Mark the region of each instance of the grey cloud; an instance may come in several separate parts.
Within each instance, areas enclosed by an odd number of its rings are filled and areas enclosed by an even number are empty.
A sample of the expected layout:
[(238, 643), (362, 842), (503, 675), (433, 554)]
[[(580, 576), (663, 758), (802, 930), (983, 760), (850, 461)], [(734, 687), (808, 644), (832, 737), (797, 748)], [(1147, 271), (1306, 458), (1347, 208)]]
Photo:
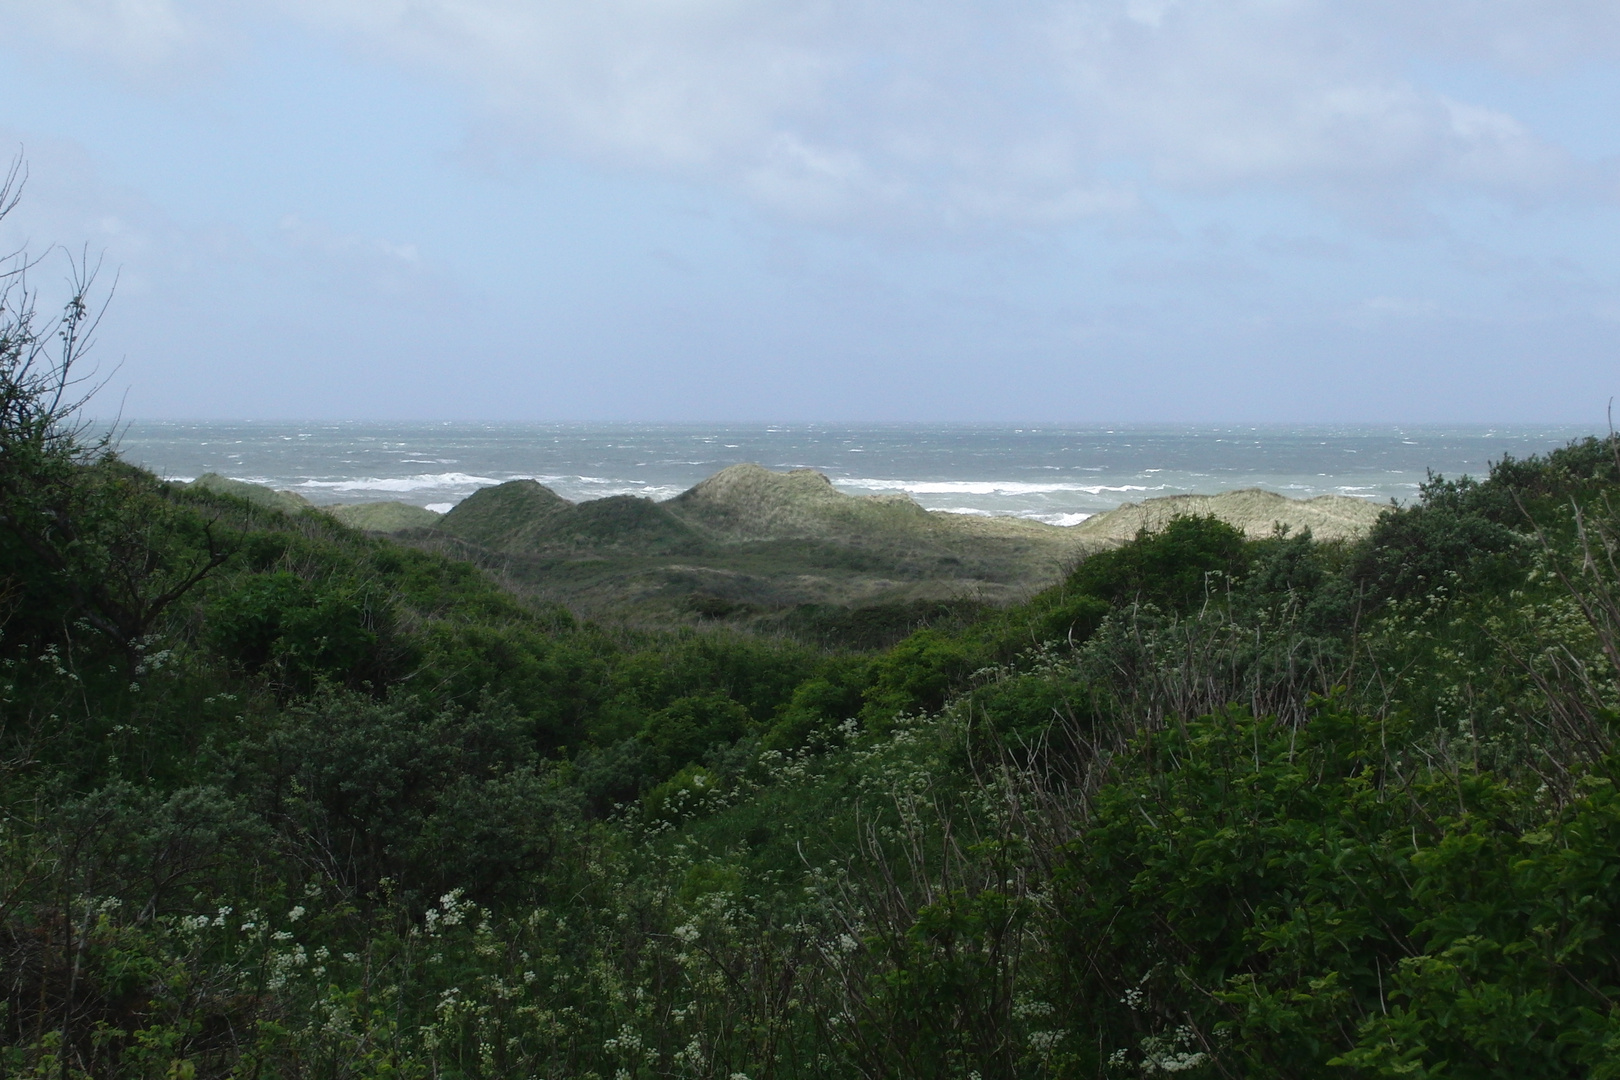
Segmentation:
[[(1261, 187), (1299, 191), (1366, 223), (1422, 220), (1414, 207), (1438, 188), (1457, 188), (1515, 202), (1611, 199), (1609, 178), (1506, 112), (1442, 93), (1408, 70), (1415, 54), (1528, 72), (1620, 57), (1620, 11), (1612, 3), (1509, 0), (1337, 3), (1326, 0), (1052, 0), (1016, 5), (960, 0), (595, 0), (278, 0), (281, 16), (343, 41), (362, 55), (448, 79), (468, 89), (507, 140), (543, 150), (718, 182), (780, 211), (811, 219), (923, 224), (992, 222), (1037, 225), (1141, 213), (1145, 188), (1197, 191)], [(80, 48), (120, 53), (127, 65), (173, 63), (198, 41), (225, 41), (240, 14), (218, 0), (67, 0), (44, 7), (0, 0), (0, 11), (23, 13), (32, 28)]]

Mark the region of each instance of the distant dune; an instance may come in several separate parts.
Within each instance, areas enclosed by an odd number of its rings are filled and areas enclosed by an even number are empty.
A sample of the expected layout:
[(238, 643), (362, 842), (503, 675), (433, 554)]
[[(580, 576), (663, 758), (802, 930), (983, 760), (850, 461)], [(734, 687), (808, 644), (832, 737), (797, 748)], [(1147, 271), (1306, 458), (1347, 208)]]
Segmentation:
[(345, 524), (361, 530), (379, 532), (395, 532), (415, 528), (430, 528), (437, 525), (442, 515), (422, 507), (397, 501), (374, 502), (317, 507), (322, 511), (329, 514)]
[[(807, 610), (825, 623), (829, 612), (890, 611), (897, 631), (939, 605), (1010, 603), (1052, 583), (1087, 555), (1164, 526), (1177, 515), (1211, 514), (1256, 537), (1271, 536), (1279, 525), (1328, 541), (1362, 534), (1378, 517), (1381, 507), (1340, 495), (1297, 500), (1261, 490), (1155, 498), (1094, 516), (1076, 527), (1061, 527), (1022, 519), (927, 511), (906, 494), (857, 496), (840, 493), (823, 473), (806, 469), (776, 472), (751, 463), (727, 468), (664, 502), (624, 495), (574, 504), (534, 480), (516, 480), (478, 490), (442, 516), (404, 503), (375, 503), (316, 508), (358, 528), (395, 534), (406, 542), (449, 550), (493, 568), (522, 590), (588, 613), (651, 622), (725, 620), (742, 625), (789, 626)], [(195, 483), (293, 512), (312, 508), (300, 496), (210, 475)]]
[(1122, 542), (1135, 536), (1140, 530), (1157, 531), (1177, 516), (1211, 515), (1244, 531), (1251, 539), (1271, 536), (1280, 524), (1296, 535), (1308, 528), (1317, 540), (1351, 539), (1365, 533), (1386, 508), (1365, 500), (1339, 495), (1323, 495), (1300, 501), (1254, 487), (1215, 495), (1174, 495), (1125, 504), (1114, 510), (1094, 516), (1071, 528), (1078, 535), (1102, 541)]
[(277, 491), (266, 486), (228, 478), (216, 473), (205, 473), (191, 482), (191, 486), (217, 494), (229, 495), (265, 507), (295, 513), (311, 508), (311, 504), (303, 496), (291, 491)]

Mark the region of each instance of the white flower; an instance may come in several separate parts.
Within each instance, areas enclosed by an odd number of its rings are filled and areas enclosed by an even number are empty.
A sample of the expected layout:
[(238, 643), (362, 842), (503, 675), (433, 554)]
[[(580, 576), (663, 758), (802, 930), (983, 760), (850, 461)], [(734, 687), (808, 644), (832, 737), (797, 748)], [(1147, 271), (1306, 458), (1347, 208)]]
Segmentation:
[(1062, 1040), (1067, 1033), (1062, 1030), (1031, 1032), (1028, 1037), (1029, 1046), (1042, 1055), (1049, 1055), (1055, 1048), (1058, 1042)]
[(440, 904), (443, 910), (442, 920), (446, 926), (453, 926), (458, 924), (462, 921), (465, 911), (470, 905), (460, 900), (464, 891), (460, 888), (456, 888), (440, 897)]
[(1182, 1052), (1165, 1056), (1148, 1062), (1149, 1067), (1165, 1073), (1172, 1073), (1194, 1069), (1205, 1063), (1207, 1055), (1201, 1052)]

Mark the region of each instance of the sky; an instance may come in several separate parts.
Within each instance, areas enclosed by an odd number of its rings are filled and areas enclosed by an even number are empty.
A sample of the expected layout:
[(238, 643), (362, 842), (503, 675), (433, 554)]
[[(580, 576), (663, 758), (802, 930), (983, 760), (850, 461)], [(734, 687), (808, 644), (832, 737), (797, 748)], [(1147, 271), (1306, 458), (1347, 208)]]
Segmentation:
[(23, 200), (0, 224), (0, 244), (43, 258), (31, 273), (44, 307), (56, 302), (73, 256), (98, 261), (111, 296), (94, 355), (124, 418), (325, 418), (579, 421), (1559, 422), (1601, 427), (1620, 382), (1620, 6), (1610, 0), (579, 0), (0, 0), (0, 156), (22, 155), (28, 174)]

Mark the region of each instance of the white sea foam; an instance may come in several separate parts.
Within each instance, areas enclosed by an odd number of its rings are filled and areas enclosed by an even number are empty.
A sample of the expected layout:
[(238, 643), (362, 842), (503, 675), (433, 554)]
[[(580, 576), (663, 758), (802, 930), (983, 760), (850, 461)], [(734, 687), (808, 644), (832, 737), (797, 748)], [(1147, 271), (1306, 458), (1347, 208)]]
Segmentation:
[(1167, 490), (1169, 485), (1109, 484), (1046, 483), (1020, 481), (922, 481), (868, 478), (842, 478), (833, 480), (834, 486), (868, 491), (904, 492), (916, 495), (952, 494), (1007, 497), (1064, 493), (1079, 493), (1090, 494), (1160, 491)]
[(1044, 434), (1017, 429), (779, 427), (710, 429), (468, 424), (403, 425), (211, 424), (158, 422), (132, 425), (120, 445), (129, 461), (156, 467), (180, 480), (215, 472), (278, 489), (294, 489), (321, 503), (397, 499), (417, 505), (449, 505), (488, 485), (530, 476), (575, 503), (621, 493), (667, 499), (737, 460), (753, 460), (779, 470), (797, 466), (823, 469), (838, 489), (849, 494), (908, 494), (926, 508), (973, 514), (1010, 515), (1062, 525), (1084, 520), (1080, 515), (1159, 495), (1258, 487), (1302, 497), (1335, 492), (1380, 502), (1414, 500), (1429, 468), (1447, 475), (1481, 475), (1505, 451), (1528, 457), (1585, 433), (1574, 429), (1403, 431), (1376, 429), (1074, 429)]
[(930, 508), (930, 512), (989, 517), (1014, 517), (1026, 520), (1037, 521), (1047, 524), (1066, 527), (1078, 524), (1094, 515), (1085, 512), (1068, 513), (1062, 512), (1016, 511), (1010, 513), (972, 507)]
[(426, 505), (424, 509), (440, 514), (448, 513), (453, 508), (455, 504), (446, 502), (447, 503), (431, 503)]
[(502, 483), (497, 479), (456, 472), (457, 473), (421, 474), (407, 477), (379, 478), (375, 477), (339, 480), (305, 480), (295, 487), (346, 493), (371, 491), (401, 493), (437, 488), (472, 489)]

